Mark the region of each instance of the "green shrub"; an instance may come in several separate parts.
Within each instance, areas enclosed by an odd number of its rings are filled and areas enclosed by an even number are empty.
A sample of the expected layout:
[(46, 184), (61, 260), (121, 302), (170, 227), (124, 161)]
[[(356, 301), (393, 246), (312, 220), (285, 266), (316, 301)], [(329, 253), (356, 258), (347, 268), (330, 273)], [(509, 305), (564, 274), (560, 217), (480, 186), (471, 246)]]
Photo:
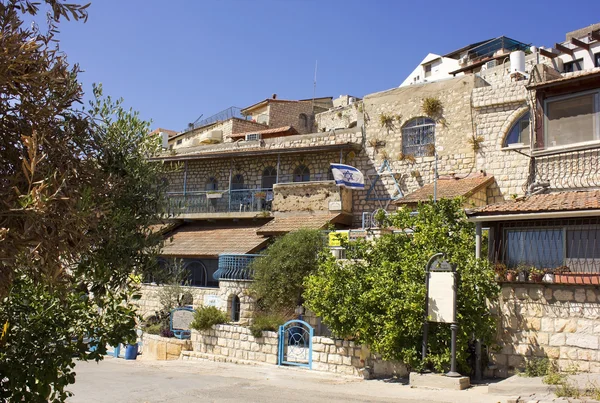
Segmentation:
[(193, 321), (190, 326), (192, 329), (199, 330), (206, 330), (210, 329), (213, 325), (225, 323), (227, 322), (227, 318), (226, 314), (217, 308), (212, 306), (207, 307), (202, 307), (196, 310)]
[(144, 330), (145, 333), (157, 335), (160, 334), (161, 328), (164, 326), (160, 323), (156, 323), (154, 324), (148, 325)]
[(275, 313), (276, 314), (266, 314), (258, 314), (254, 319), (253, 323), (250, 327), (251, 334), (256, 338), (262, 337), (262, 331), (277, 331), (282, 324), (286, 322), (286, 319), (283, 315)]
[(546, 358), (539, 358), (535, 359), (527, 360), (525, 365), (525, 369), (523, 373), (519, 374), (526, 377), (533, 377), (546, 376), (555, 371), (554, 370), (554, 365)]

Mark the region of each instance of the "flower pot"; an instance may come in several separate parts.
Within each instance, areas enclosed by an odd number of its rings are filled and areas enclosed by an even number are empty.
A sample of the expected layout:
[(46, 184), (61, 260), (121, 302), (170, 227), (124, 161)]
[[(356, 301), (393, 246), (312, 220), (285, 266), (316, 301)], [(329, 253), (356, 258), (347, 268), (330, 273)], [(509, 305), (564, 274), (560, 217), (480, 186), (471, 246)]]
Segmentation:
[(600, 285), (600, 274), (593, 273), (565, 273), (561, 274), (555, 274), (555, 283), (560, 284), (571, 284), (596, 285)]
[(521, 282), (527, 282), (528, 280), (528, 273), (523, 272), (519, 272), (521, 273), (518, 273), (518, 281)]
[(536, 283), (541, 283), (543, 278), (543, 274), (541, 273), (537, 273), (533, 274), (530, 274), (530, 281)]
[(512, 282), (516, 281), (516, 274), (514, 273), (507, 273), (506, 277), (507, 281)]
[(542, 282), (547, 283), (554, 283), (555, 278), (555, 275), (551, 273), (547, 273), (543, 275)]

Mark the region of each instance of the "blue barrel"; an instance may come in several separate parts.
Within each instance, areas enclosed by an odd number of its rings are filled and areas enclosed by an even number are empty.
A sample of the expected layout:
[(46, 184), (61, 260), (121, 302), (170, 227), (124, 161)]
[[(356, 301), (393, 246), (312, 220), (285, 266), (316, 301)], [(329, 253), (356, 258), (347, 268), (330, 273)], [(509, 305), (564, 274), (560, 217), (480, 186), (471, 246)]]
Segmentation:
[(134, 344), (128, 344), (125, 351), (125, 359), (128, 360), (135, 360), (137, 356), (138, 350), (138, 344), (136, 343)]

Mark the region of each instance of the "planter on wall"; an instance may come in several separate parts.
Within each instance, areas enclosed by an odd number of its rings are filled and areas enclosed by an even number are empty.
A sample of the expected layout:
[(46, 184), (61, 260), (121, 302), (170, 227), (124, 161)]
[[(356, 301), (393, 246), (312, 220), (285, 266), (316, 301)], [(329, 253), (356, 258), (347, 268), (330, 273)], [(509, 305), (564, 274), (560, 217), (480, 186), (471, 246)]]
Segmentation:
[(221, 198), (223, 194), (221, 193), (207, 193), (206, 196), (209, 199), (216, 199)]
[(585, 284), (594, 285), (600, 285), (600, 274), (592, 273), (564, 273), (562, 274), (555, 274), (554, 282), (558, 284), (578, 284), (587, 285)]

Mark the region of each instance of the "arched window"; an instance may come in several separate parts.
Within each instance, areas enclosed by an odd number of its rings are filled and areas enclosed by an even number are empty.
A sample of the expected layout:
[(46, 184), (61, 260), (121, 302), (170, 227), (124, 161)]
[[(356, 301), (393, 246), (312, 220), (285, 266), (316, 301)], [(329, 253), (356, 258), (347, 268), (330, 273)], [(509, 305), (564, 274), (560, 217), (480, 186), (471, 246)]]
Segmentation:
[(208, 191), (218, 190), (218, 182), (215, 177), (210, 177), (207, 181), (205, 185), (205, 190)]
[(190, 286), (205, 287), (207, 286), (208, 277), (207, 274), (207, 270), (204, 264), (200, 261), (195, 260), (184, 263), (184, 269), (187, 271), (189, 284)]
[(233, 176), (231, 184), (231, 189), (233, 190), (237, 190), (244, 189), (244, 178), (242, 174), (237, 174)]
[(240, 315), (241, 305), (239, 297), (237, 295), (233, 295), (231, 299), (231, 315), (230, 317), (232, 322), (239, 322), (240, 318)]
[(293, 176), (293, 182), (306, 182), (310, 181), (310, 171), (308, 167), (302, 164), (295, 168)]
[(277, 180), (277, 172), (275, 168), (271, 166), (264, 168), (262, 175), (261, 188), (266, 189), (272, 189), (274, 184), (276, 184)]
[(308, 128), (308, 118), (306, 114), (302, 113), (299, 115), (299, 119), (300, 127), (307, 128)]
[(428, 156), (432, 155), (431, 149), (434, 143), (435, 137), (435, 121), (429, 118), (423, 117), (419, 117), (413, 119), (406, 123), (402, 129), (402, 151), (403, 155), (422, 156)]
[(503, 146), (507, 147), (514, 144), (530, 145), (530, 134), (529, 130), (530, 122), (530, 112), (528, 111), (515, 122), (508, 133), (505, 139)]

